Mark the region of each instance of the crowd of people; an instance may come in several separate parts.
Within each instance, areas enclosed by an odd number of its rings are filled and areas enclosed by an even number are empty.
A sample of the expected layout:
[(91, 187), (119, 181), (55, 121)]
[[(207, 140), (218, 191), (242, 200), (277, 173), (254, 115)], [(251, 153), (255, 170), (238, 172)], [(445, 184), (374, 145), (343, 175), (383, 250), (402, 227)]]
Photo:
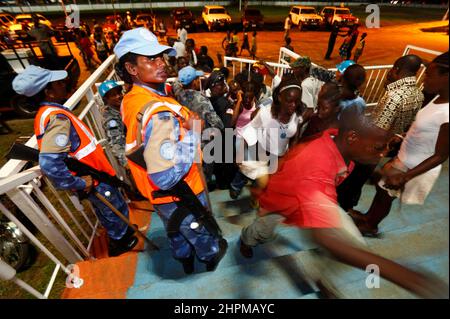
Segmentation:
[[(91, 27), (86, 21), (82, 21), (79, 27), (73, 29), (75, 37), (75, 42), (80, 52), (84, 62), (88, 69), (93, 69), (106, 60), (109, 55), (113, 53), (114, 46), (125, 31), (138, 27), (137, 23), (133, 18), (131, 12), (127, 11), (124, 18), (119, 13), (109, 17), (103, 26), (95, 19), (92, 20)], [(164, 40), (167, 33), (167, 29), (163, 19), (158, 20), (154, 14), (143, 17), (139, 23), (145, 28), (158, 34), (160, 39)], [(177, 31), (178, 38), (185, 42), (187, 35), (186, 30), (180, 27)]]
[[(231, 201), (239, 198), (244, 187), (249, 184), (251, 192), (250, 204), (258, 211), (256, 220), (242, 229), (239, 247), (243, 257), (252, 258), (254, 247), (273, 238), (276, 225), (281, 222), (308, 231), (317, 245), (341, 262), (363, 269), (369, 264), (379, 265), (381, 276), (423, 297), (441, 296), (442, 283), (368, 251), (361, 236), (378, 236), (378, 224), (387, 217), (392, 203), (397, 197), (402, 202), (423, 204), (438, 176), (442, 164), (448, 157), (448, 51), (427, 64), (423, 92), (419, 89), (416, 76), (423, 61), (416, 54), (397, 58), (387, 77), (384, 95), (375, 107), (368, 107), (359, 91), (366, 81), (366, 69), (348, 57), (357, 40), (357, 27), (347, 34), (347, 49), (339, 51), (342, 59), (335, 73), (314, 65), (308, 57), (301, 57), (291, 62), (289, 71), (279, 76), (264, 60), (230, 78), (229, 70), (220, 59), (217, 65), (209, 55), (206, 46), (198, 47), (183, 29), (164, 46), (148, 28), (127, 29), (112, 47), (93, 27), (98, 60), (113, 52), (117, 56), (116, 73), (125, 82), (123, 86), (112, 80), (102, 83), (98, 90), (102, 100), (103, 123), (110, 147), (120, 164), (127, 168), (140, 194), (149, 201), (164, 223), (173, 257), (181, 263), (186, 274), (194, 273), (194, 258), (204, 263), (208, 271), (214, 271), (229, 247), (208, 204), (208, 191), (227, 188)], [(128, 217), (128, 207), (117, 188), (85, 176), (73, 176), (63, 162), (66, 157), (71, 156), (111, 176), (115, 173), (88, 127), (62, 105), (67, 93), (64, 86), (65, 71), (51, 71), (31, 65), (13, 81), (16, 93), (38, 97), (41, 103), (35, 122), (42, 171), (61, 189), (84, 191), (94, 207), (111, 240), (110, 253), (114, 256), (133, 249), (137, 240), (130, 228), (92, 194), (92, 189), (103, 194), (108, 193), (108, 199)], [(367, 213), (356, 212), (363, 185), (370, 179), (376, 179), (376, 195)], [(237, 53), (236, 32), (225, 39), (228, 52)], [(256, 41), (249, 46), (248, 34), (242, 49), (255, 56)], [(355, 53), (356, 59), (362, 54), (365, 38), (364, 34)], [(387, 159), (381, 170), (376, 170), (377, 165)], [(271, 85), (266, 84), (265, 77), (271, 78)], [(286, 45), (292, 44), (287, 34)]]

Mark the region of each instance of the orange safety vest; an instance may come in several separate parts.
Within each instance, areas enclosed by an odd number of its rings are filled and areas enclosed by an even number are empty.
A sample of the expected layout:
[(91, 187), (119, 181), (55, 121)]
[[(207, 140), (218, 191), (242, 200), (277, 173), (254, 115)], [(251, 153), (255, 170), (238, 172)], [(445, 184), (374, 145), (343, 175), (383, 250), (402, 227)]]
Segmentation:
[(39, 109), (34, 122), (34, 129), (38, 144), (39, 151), (41, 149), (42, 139), (45, 132), (45, 129), (52, 115), (61, 114), (65, 115), (70, 121), (72, 125), (75, 129), (80, 139), (80, 146), (73, 152), (69, 152), (70, 156), (87, 165), (95, 169), (106, 173), (112, 176), (116, 175), (114, 170), (107, 158), (101, 146), (97, 141), (92, 132), (82, 121), (71, 112), (60, 107), (49, 105), (44, 105)]
[[(171, 97), (161, 96), (149, 90), (134, 84), (131, 90), (124, 97), (121, 108), (123, 121), (127, 129), (126, 140), (126, 151), (136, 147), (138, 143), (138, 138), (137, 134), (140, 134), (139, 138), (142, 140), (142, 132), (144, 132), (146, 126), (154, 115), (160, 112), (170, 111), (179, 122), (181, 129), (182, 125), (182, 119), (189, 120), (189, 110), (181, 105)], [(152, 204), (164, 204), (173, 202), (179, 199), (173, 196), (169, 196), (158, 198), (153, 198), (152, 192), (160, 189), (149, 178), (146, 170), (130, 161), (128, 161), (132, 175), (141, 194), (149, 199)], [(204, 190), (204, 186), (196, 164), (193, 164), (187, 174), (185, 175), (184, 180), (197, 196)], [(141, 118), (139, 114), (149, 102), (154, 102), (150, 108), (145, 111), (145, 117)], [(137, 132), (140, 119), (142, 122), (142, 128), (141, 132)], [(184, 136), (183, 130), (180, 129), (180, 141)], [(178, 113), (173, 109), (177, 107), (180, 111)]]

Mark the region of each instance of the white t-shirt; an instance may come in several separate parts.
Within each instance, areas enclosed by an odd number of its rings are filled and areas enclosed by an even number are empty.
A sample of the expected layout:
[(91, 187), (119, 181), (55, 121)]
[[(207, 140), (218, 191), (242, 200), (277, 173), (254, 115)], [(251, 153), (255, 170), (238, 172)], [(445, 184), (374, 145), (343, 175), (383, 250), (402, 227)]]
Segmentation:
[(243, 128), (242, 135), (248, 145), (252, 146), (259, 142), (263, 149), (275, 155), (281, 156), (285, 154), (288, 148), (289, 140), (292, 137), (296, 134), (298, 126), (303, 120), (301, 116), (298, 116), (295, 112), (291, 117), (289, 123), (284, 124), (273, 118), (271, 112), (271, 105), (267, 106), (261, 106), (259, 111), (252, 121)]
[(399, 151), (398, 156), (400, 160), (407, 168), (412, 169), (431, 156), (435, 154), (435, 148), (441, 125), (449, 122), (449, 103), (435, 104), (436, 97), (426, 106), (417, 113), (415, 120), (408, 131)]
[(181, 56), (186, 56), (186, 52), (185, 45), (181, 42), (176, 40), (173, 46), (173, 47), (176, 51), (176, 58), (177, 58)]
[(187, 39), (188, 33), (187, 35), (187, 30), (184, 28), (180, 28), (182, 29), (178, 29), (177, 34), (180, 41), (181, 41), (184, 45)]
[(284, 29), (286, 30), (290, 29), (291, 25), (291, 21), (289, 17), (288, 16), (285, 20)]
[(318, 95), (322, 86), (325, 83), (313, 77), (308, 77), (302, 81), (301, 88), (302, 86), (302, 101), (308, 108), (312, 108), (315, 110), (317, 109), (318, 97)]

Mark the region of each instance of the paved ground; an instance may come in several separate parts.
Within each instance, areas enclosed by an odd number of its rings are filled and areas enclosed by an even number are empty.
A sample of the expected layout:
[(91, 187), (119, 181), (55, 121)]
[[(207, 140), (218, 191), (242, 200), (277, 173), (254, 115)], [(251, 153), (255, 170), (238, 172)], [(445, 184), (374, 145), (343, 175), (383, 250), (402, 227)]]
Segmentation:
[[(449, 22), (436, 21), (406, 25), (389, 26), (376, 29), (360, 28), (360, 34), (364, 32), (368, 33), (365, 50), (359, 61), (361, 65), (377, 65), (392, 64), (396, 58), (402, 55), (406, 45), (413, 45), (433, 50), (442, 51), (448, 50), (448, 34), (440, 32), (423, 32), (421, 29), (444, 25)], [(338, 39), (330, 62), (323, 59), (328, 44), (329, 32), (325, 31), (300, 31), (294, 28), (291, 32), (292, 44), (297, 53), (310, 56), (315, 63), (327, 67), (333, 67), (340, 62), (338, 50), (343, 38)], [(258, 48), (257, 57), (272, 62), (278, 62), (280, 46), (284, 45), (283, 36), (285, 32), (277, 31), (262, 31), (257, 33)], [(204, 45), (208, 46), (209, 54), (217, 64), (217, 53), (224, 54), (221, 44), (226, 32), (200, 32), (188, 34), (188, 38), (194, 38), (197, 47)], [(71, 42), (71, 48), (82, 67), (82, 72), (79, 83), (83, 82), (90, 74), (87, 70), (79, 54), (79, 50)], [(175, 30), (169, 29), (168, 37), (176, 37)], [(242, 57), (248, 58), (248, 54), (245, 50)], [(241, 40), (243, 35), (239, 33)], [(424, 54), (424, 58), (430, 57)]]

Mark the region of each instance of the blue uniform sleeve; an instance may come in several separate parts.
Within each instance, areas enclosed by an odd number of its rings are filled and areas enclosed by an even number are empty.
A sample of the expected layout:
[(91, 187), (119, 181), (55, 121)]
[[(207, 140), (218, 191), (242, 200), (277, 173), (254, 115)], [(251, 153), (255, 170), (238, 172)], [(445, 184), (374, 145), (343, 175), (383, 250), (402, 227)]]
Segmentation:
[(78, 177), (72, 175), (68, 169), (64, 161), (67, 157), (67, 153), (39, 153), (39, 163), (43, 174), (50, 178), (56, 188), (66, 190), (81, 190), (85, 188), (86, 184), (82, 178)]
[[(200, 141), (200, 137), (196, 136), (192, 131), (187, 131), (182, 141), (178, 140), (174, 145), (173, 148), (169, 153), (173, 152), (173, 156), (167, 155), (172, 158), (174, 164), (173, 166), (165, 170), (148, 175), (152, 182), (161, 189), (165, 190), (169, 189), (178, 183), (189, 171), (194, 161)], [(146, 128), (146, 137), (144, 143), (146, 147), (148, 142), (148, 138), (151, 134), (152, 128), (152, 121), (151, 119)], [(179, 129), (180, 131), (179, 122), (174, 118), (173, 118), (175, 129), (175, 136), (179, 136)], [(161, 155), (168, 151), (162, 149), (165, 145), (161, 145), (161, 149), (157, 150)], [(160, 116), (170, 116), (170, 112), (162, 112)]]

